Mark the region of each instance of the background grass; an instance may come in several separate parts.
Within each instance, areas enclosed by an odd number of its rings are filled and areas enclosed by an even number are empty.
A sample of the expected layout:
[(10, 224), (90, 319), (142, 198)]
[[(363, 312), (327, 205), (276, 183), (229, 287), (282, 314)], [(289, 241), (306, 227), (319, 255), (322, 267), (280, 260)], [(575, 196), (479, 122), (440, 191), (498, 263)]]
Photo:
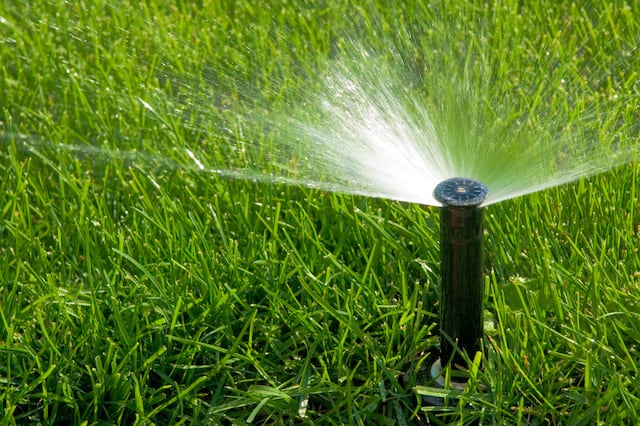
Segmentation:
[[(482, 370), (474, 371), (466, 392), (436, 391), (419, 372), (437, 338), (438, 222), (436, 209), (235, 179), (224, 179), (197, 171), (186, 149), (235, 165), (251, 167), (269, 148), (269, 139), (247, 118), (304, 106), (303, 94), (319, 69), (340, 50), (346, 33), (383, 52), (391, 46), (404, 54), (414, 90), (423, 90), (420, 76), (434, 71), (429, 58), (442, 57), (437, 66), (453, 69), (472, 45), (483, 90), (523, 112), (566, 110), (584, 101), (609, 126), (609, 110), (626, 107), (623, 124), (637, 130), (638, 87), (638, 5), (621, 1), (579, 5), (562, 2), (489, 2), (477, 7), (454, 1), (393, 3), (383, 1), (339, 2), (269, 2), (265, 7), (237, 1), (148, 2), (5, 2), (0, 5), (0, 124), (1, 152), (0, 235), (0, 389), (2, 423), (81, 424), (242, 424), (246, 423), (395, 424), (461, 422), (555, 424), (637, 424), (640, 407), (638, 373), (640, 259), (637, 163), (583, 181), (490, 206), (486, 211), (487, 333)], [(527, 105), (525, 93), (548, 78), (548, 64), (562, 65), (569, 88), (541, 98), (542, 107)], [(445, 408), (422, 405), (422, 394), (459, 398)]]

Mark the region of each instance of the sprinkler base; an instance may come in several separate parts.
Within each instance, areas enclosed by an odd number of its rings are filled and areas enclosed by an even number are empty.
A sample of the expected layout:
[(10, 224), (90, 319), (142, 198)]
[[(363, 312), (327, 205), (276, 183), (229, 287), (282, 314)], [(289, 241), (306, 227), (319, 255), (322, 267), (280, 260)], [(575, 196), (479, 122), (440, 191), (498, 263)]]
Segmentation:
[[(461, 380), (449, 380), (447, 384), (445, 377), (446, 375), (440, 359), (438, 357), (432, 364), (430, 368), (429, 375), (434, 387), (442, 389), (448, 389), (458, 391), (464, 391), (468, 382)], [(422, 395), (422, 405), (436, 407), (457, 405), (458, 401), (456, 398), (445, 398), (436, 396)]]
[[(464, 371), (453, 368), (450, 374), (447, 369), (451, 367), (442, 367), (439, 345), (435, 345), (424, 353), (420, 354), (421, 361), (415, 359), (409, 364), (405, 366), (405, 373), (399, 377), (400, 384), (408, 390), (417, 385), (426, 389), (434, 389), (434, 395), (421, 395), (422, 406), (429, 407), (455, 406), (459, 401), (455, 398), (451, 397), (445, 398), (437, 395), (444, 394), (438, 390), (451, 390), (459, 393), (464, 391), (468, 383), (463, 376)], [(452, 376), (448, 380), (446, 376)]]
[[(432, 365), (430, 371), (431, 377), (440, 388), (445, 388), (445, 374), (443, 374), (443, 368), (440, 359), (437, 359)], [(466, 388), (467, 382), (463, 381), (450, 380), (449, 385), (452, 388), (456, 390), (462, 391)]]

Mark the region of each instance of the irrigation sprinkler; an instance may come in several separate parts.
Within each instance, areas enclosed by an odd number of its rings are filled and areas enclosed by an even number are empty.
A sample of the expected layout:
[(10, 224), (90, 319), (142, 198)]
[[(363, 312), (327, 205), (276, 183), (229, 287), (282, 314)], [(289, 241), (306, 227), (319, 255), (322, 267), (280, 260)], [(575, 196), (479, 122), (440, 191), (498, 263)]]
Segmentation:
[(483, 332), (483, 303), (484, 289), (482, 244), (483, 230), (483, 211), (480, 205), (487, 198), (488, 189), (484, 184), (472, 179), (455, 177), (439, 183), (434, 190), (434, 196), (442, 205), (440, 216), (441, 229), (440, 242), (441, 270), (440, 347), (440, 357), (432, 368), (432, 375), (435, 376), (443, 366), (450, 365), (454, 368), (465, 365), (462, 353), (466, 353), (471, 357), (480, 349)]

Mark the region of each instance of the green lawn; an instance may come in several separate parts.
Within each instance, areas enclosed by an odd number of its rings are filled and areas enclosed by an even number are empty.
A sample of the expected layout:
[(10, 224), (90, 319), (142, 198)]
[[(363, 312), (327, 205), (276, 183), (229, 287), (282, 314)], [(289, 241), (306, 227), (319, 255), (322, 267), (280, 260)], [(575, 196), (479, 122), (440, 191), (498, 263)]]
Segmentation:
[[(438, 208), (272, 183), (264, 177), (286, 169), (287, 153), (277, 144), (287, 129), (279, 126), (279, 117), (294, 115), (312, 123), (318, 112), (310, 94), (322, 91), (322, 76), (353, 45), (361, 45), (399, 69), (408, 92), (423, 94), (425, 105), (442, 108), (437, 95), (458, 93), (447, 82), (466, 81), (479, 96), (469, 108), (496, 126), (473, 122), (474, 128), (505, 136), (524, 117), (533, 131), (552, 132), (574, 125), (595, 143), (637, 145), (640, 107), (640, 6), (635, 2), (491, 1), (476, 7), (459, 0), (393, 2), (384, 0), (340, 1), (209, 1), (72, 1), (0, 2), (0, 386), (2, 424), (412, 424), (416, 423), (547, 424), (636, 424), (640, 422), (640, 169), (636, 158), (603, 174), (486, 207), (486, 337), (481, 369), (473, 369), (466, 391), (437, 390), (422, 371), (438, 338)], [(450, 403), (442, 408), (422, 404), (422, 395), (441, 395)], [(574, 152), (569, 145), (547, 162), (562, 165)], [(513, 168), (503, 181), (520, 178)]]

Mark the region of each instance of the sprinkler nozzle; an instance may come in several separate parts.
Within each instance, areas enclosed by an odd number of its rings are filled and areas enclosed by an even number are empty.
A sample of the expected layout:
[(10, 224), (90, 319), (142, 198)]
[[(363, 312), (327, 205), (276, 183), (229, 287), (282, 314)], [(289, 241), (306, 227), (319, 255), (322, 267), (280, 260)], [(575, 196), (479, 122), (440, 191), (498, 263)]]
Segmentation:
[(442, 366), (451, 365), (464, 365), (464, 360), (461, 354), (465, 352), (471, 357), (481, 348), (480, 344), (483, 334), (483, 317), (484, 277), (482, 253), (483, 217), (481, 205), (488, 195), (488, 188), (482, 183), (472, 179), (456, 177), (444, 181), (437, 185), (434, 191), (434, 197), (443, 204), (441, 211), (441, 232), (440, 243), (441, 265), (440, 360)]
[(479, 206), (482, 202), (486, 200), (488, 193), (488, 188), (480, 182), (472, 179), (456, 177), (445, 180), (439, 183), (434, 190), (434, 197), (446, 207), (474, 207)]

